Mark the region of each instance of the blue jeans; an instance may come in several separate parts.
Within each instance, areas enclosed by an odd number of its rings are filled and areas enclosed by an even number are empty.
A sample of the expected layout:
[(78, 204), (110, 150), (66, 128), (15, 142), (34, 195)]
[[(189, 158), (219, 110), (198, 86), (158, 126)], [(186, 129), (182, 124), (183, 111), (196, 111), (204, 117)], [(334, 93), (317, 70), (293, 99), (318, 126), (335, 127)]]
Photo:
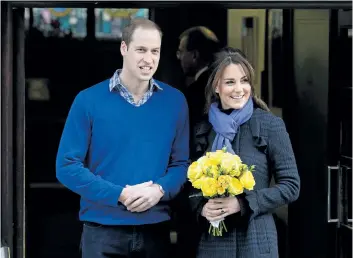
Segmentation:
[(106, 258), (110, 257), (119, 258), (125, 257), (134, 258), (168, 258), (170, 255), (170, 229), (169, 222), (164, 222), (156, 224), (132, 226), (107, 226), (89, 222), (84, 222), (81, 242), (82, 254), (82, 258)]

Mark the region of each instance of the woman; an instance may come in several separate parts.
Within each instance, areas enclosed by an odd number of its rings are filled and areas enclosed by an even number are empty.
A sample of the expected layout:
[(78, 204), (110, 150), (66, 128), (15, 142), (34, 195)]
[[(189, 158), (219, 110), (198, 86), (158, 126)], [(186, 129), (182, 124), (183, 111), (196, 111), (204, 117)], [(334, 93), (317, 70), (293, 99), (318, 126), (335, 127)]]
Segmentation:
[[(214, 151), (226, 145), (228, 151), (239, 155), (243, 163), (256, 166), (254, 173), (256, 184), (253, 191), (245, 191), (240, 196), (207, 200), (201, 197), (190, 198), (193, 210), (196, 214), (201, 235), (197, 252), (197, 258), (220, 258), (273, 258), (278, 257), (277, 234), (274, 220), (271, 213), (277, 208), (294, 201), (299, 197), (300, 181), (290, 140), (282, 119), (271, 114), (265, 103), (255, 96), (253, 84), (254, 71), (251, 65), (241, 52), (228, 47), (217, 54), (213, 72), (206, 88), (206, 110), (208, 114), (208, 123), (212, 124), (212, 129), (206, 134), (208, 145), (204, 151)], [(208, 233), (209, 222), (224, 218), (228, 231), (221, 236), (214, 236)], [(271, 177), (274, 177), (275, 185), (270, 186)]]

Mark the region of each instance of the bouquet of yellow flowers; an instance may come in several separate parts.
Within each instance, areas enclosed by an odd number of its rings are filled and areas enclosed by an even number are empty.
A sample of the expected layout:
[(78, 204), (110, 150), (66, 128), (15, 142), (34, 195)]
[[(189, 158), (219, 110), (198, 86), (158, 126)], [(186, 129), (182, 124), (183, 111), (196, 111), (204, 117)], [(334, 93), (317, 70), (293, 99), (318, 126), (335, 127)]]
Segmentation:
[[(187, 174), (188, 178), (194, 188), (202, 190), (197, 194), (189, 197), (202, 196), (209, 199), (214, 198), (220, 198), (239, 195), (239, 194), (243, 193), (244, 189), (253, 190), (255, 182), (252, 172), (254, 171), (255, 166), (250, 166), (243, 164), (239, 156), (228, 152), (223, 148), (222, 150), (218, 150), (214, 152), (208, 152), (190, 165)], [(227, 233), (227, 229), (223, 220), (219, 221), (211, 222), (209, 233), (212, 231), (214, 236), (222, 236), (223, 228)]]

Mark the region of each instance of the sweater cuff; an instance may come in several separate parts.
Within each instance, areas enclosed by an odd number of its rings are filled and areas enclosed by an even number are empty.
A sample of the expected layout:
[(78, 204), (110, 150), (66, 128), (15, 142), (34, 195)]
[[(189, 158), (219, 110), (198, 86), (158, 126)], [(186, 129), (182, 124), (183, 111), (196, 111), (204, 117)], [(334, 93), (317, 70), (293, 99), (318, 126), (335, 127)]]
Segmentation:
[(124, 188), (120, 186), (116, 185), (115, 188), (115, 193), (114, 195), (116, 199), (117, 197), (116, 201), (116, 205), (118, 206), (122, 204), (119, 200), (122, 192)]

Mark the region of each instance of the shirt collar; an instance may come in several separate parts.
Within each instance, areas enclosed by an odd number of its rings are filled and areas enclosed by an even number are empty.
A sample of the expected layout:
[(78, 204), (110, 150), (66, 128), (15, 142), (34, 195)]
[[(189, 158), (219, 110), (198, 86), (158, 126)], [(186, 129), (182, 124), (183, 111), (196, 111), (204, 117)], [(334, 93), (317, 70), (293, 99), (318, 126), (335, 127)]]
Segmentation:
[(195, 76), (195, 81), (197, 81), (197, 80), (201, 75), (201, 74), (207, 70), (208, 68), (208, 66), (206, 66), (204, 67), (197, 72)]
[[(123, 86), (120, 80), (120, 78), (119, 76), (122, 70), (123, 69), (118, 69), (114, 74), (110, 80), (109, 85), (109, 90), (112, 91), (119, 88), (118, 86), (120, 85)], [(150, 81), (150, 86), (149, 90), (153, 90), (157, 89), (159, 90), (163, 90), (157, 83), (153, 78)]]

